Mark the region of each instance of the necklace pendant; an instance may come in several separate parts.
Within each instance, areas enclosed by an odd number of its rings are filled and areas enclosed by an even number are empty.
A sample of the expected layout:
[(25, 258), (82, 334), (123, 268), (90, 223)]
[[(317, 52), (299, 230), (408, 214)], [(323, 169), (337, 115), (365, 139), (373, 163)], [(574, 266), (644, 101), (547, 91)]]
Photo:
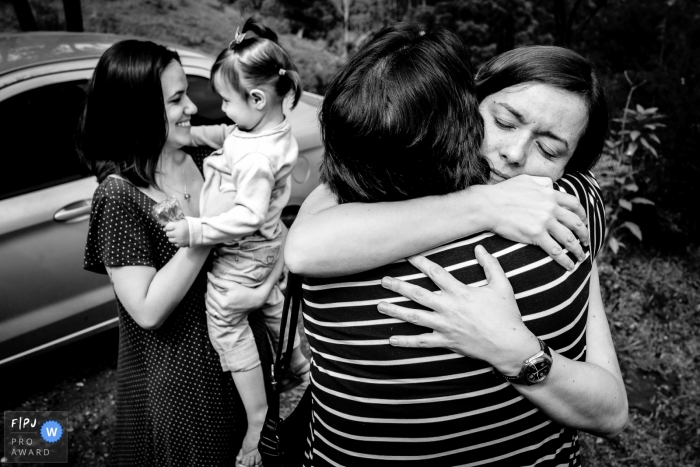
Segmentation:
[(191, 195), (187, 193), (183, 193), (185, 194), (183, 195), (186, 202), (187, 200), (188, 204), (190, 201)]

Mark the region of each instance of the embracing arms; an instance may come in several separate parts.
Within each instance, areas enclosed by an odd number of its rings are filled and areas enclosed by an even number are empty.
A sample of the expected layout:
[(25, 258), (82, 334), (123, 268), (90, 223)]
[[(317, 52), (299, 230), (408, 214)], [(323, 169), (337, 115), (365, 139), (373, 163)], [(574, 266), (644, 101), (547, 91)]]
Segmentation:
[(550, 179), (540, 177), (520, 176), (496, 185), (473, 186), (463, 191), (442, 196), (433, 196), (389, 203), (354, 203), (339, 205), (327, 186), (321, 185), (305, 201), (290, 231), (284, 259), (292, 272), (311, 277), (329, 277), (365, 271), (481, 231), (492, 231), (508, 239), (540, 246), (560, 264), (570, 269), (574, 264), (563, 252), (558, 242), (580, 259), (585, 257), (576, 236), (586, 245), (589, 238), (585, 224), (586, 214), (576, 198), (553, 189)]
[[(497, 260), (479, 245), (475, 251), (477, 260), (484, 268), (489, 285), (480, 288), (470, 287), (458, 281), (441, 267), (421, 256), (410, 258), (411, 263), (432, 279), (443, 293), (439, 294), (397, 279), (383, 278), (382, 285), (428, 308), (433, 309), (434, 313), (381, 302), (378, 308), (381, 313), (432, 329), (433, 333), (414, 336), (394, 336), (389, 340), (392, 345), (404, 347), (443, 347), (473, 358), (484, 360), (503, 374), (515, 375), (520, 371), (523, 361), (540, 350), (536, 337), (523, 323), (510, 284)], [(597, 269), (594, 262), (590, 284), (590, 301), (586, 333), (587, 349), (585, 362), (571, 360), (552, 350), (553, 362), (551, 371), (546, 380), (532, 386), (512, 385), (526, 398), (551, 418), (562, 425), (609, 437), (616, 436), (626, 425), (628, 408), (627, 397), (600, 295)]]

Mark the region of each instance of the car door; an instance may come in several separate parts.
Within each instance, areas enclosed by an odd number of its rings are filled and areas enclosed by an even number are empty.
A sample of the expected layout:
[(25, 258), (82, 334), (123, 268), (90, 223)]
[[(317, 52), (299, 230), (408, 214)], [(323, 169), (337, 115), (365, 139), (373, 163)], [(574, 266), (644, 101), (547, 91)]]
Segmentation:
[(51, 345), (55, 345), (116, 324), (116, 310), (112, 288), (107, 277), (83, 271), (82, 262), (92, 195), (97, 184), (78, 160), (73, 141), (77, 118), (82, 107), (87, 77), (49, 83), (42, 82), (36, 87), (24, 85), (22, 91), (0, 101), (0, 123), (5, 136), (2, 149), (4, 169), (0, 170), (0, 330), (0, 365)]
[[(10, 364), (28, 356), (117, 325), (117, 312), (113, 289), (107, 277), (84, 271), (82, 265), (92, 197), (97, 183), (80, 162), (74, 147), (73, 138), (87, 83), (98, 60), (90, 59), (74, 63), (42, 66), (25, 79), (0, 90), (0, 123), (5, 136), (2, 150), (4, 168), (0, 169), (0, 365)], [(304, 198), (318, 183), (318, 165), (322, 151), (315, 110), (321, 98), (305, 92), (302, 100), (289, 117), (300, 148), (299, 162), (292, 175), (293, 185), (289, 208), (284, 214), (291, 222)], [(190, 87), (189, 93), (199, 110), (192, 124), (230, 123), (220, 109), (221, 101), (210, 89), (208, 81), (211, 58), (187, 52), (180, 52)]]

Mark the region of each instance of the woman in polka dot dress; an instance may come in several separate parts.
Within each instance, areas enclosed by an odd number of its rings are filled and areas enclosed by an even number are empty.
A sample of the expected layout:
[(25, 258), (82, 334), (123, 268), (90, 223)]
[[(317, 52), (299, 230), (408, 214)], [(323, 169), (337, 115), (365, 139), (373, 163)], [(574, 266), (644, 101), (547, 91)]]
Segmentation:
[(197, 109), (187, 95), (187, 80), (176, 53), (154, 43), (130, 40), (115, 44), (101, 57), (89, 86), (76, 140), (80, 156), (101, 182), (94, 195), (84, 266), (87, 270), (110, 275), (118, 302), (120, 326), (116, 430), (111, 458), (115, 465), (143, 466), (172, 465), (232, 465), (246, 430), (245, 417), (231, 377), (222, 371), (219, 359), (209, 340), (205, 315), (205, 295), (209, 289), (209, 300), (222, 300), (229, 306), (254, 307), (263, 303), (280, 274), (282, 262), (257, 295), (244, 298), (245, 303), (230, 303), (238, 297), (235, 289), (221, 290), (207, 283), (205, 264), (210, 252), (209, 247), (178, 248), (168, 242), (166, 235), (150, 214), (153, 205), (171, 196), (177, 197), (186, 216), (199, 216), (199, 196), (202, 186), (202, 158), (191, 157), (181, 149), (190, 142), (190, 119)]

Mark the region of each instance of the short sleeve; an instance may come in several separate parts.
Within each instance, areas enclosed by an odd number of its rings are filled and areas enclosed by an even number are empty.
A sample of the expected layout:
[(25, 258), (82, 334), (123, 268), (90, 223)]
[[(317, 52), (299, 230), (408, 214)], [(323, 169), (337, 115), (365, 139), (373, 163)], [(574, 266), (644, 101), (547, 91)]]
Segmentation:
[(589, 171), (569, 173), (556, 182), (556, 186), (561, 191), (577, 197), (586, 211), (588, 222), (588, 226), (590, 237), (591, 257), (595, 258), (602, 247), (604, 242), (606, 229), (605, 208), (601, 190), (593, 174)]
[(99, 186), (94, 195), (84, 260), (84, 268), (89, 271), (106, 274), (105, 266), (113, 267), (124, 266), (145, 266), (156, 267), (156, 263), (152, 252), (148, 235), (148, 228), (142, 215), (139, 215), (138, 206), (129, 190), (137, 190), (133, 187), (126, 186), (127, 182), (121, 180), (109, 179)]

